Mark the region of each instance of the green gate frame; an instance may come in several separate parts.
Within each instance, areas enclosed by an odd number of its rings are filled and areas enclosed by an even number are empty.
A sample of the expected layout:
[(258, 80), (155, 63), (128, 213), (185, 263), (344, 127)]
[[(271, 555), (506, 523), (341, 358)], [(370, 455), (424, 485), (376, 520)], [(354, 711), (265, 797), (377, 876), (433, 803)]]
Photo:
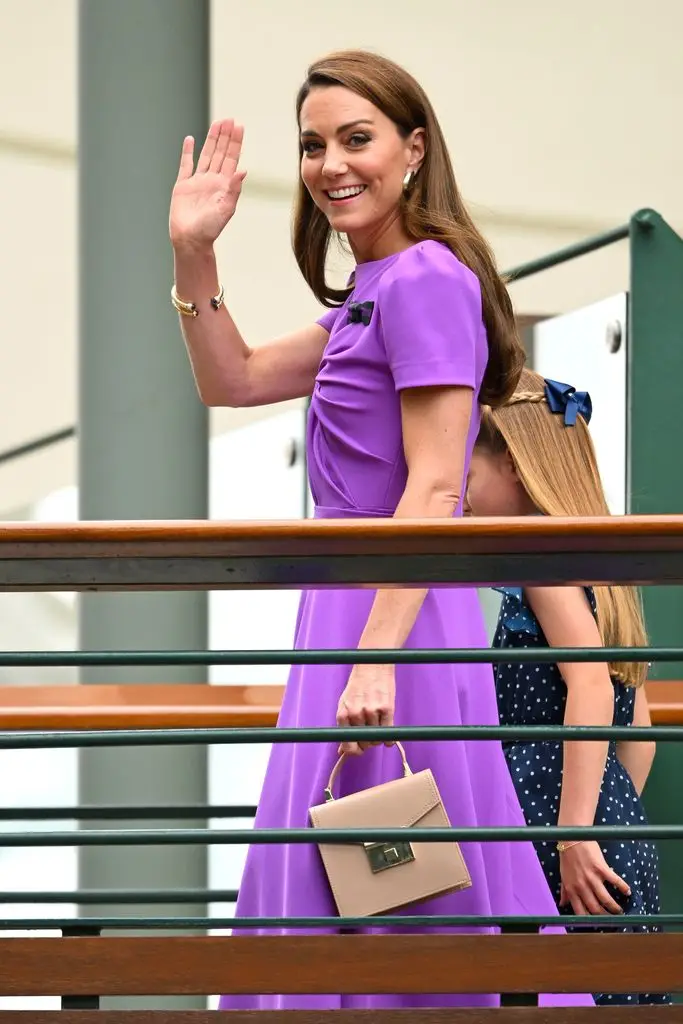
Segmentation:
[[(680, 514), (683, 510), (683, 461), (676, 446), (683, 437), (683, 240), (654, 209), (641, 209), (632, 216), (628, 224), (512, 269), (505, 278), (512, 283), (628, 238), (630, 253), (630, 280), (628, 298), (627, 411), (626, 463), (627, 469), (627, 511), (634, 514)], [(643, 797), (652, 824), (683, 824), (683, 748), (676, 744), (661, 744)], [(683, 587), (661, 586), (642, 589), (650, 642), (653, 646), (673, 644), (683, 631)], [(663, 913), (683, 912), (683, 842), (674, 840), (659, 845)], [(652, 678), (683, 680), (683, 663), (653, 665)]]

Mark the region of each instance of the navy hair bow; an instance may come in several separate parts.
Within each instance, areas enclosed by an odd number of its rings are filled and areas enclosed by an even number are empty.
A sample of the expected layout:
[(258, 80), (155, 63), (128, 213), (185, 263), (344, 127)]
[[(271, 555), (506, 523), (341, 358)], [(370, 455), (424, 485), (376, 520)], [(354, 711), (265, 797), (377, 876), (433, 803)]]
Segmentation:
[(364, 302), (350, 302), (348, 309), (348, 316), (347, 323), (361, 323), (367, 327), (370, 323), (374, 306), (374, 302), (370, 301)]
[(590, 396), (587, 392), (578, 392), (573, 386), (552, 380), (545, 379), (545, 397), (551, 412), (556, 414), (564, 413), (564, 426), (575, 426), (578, 415), (581, 415), (588, 425), (592, 414), (592, 404)]

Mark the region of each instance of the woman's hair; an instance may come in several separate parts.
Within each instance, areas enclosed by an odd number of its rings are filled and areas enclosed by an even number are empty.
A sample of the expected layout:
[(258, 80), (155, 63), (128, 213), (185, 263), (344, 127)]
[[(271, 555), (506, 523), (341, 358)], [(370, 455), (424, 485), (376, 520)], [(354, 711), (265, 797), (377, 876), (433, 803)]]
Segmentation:
[[(534, 505), (544, 514), (554, 516), (607, 516), (609, 512), (588, 427), (582, 416), (578, 414), (575, 425), (566, 427), (563, 415), (552, 413), (545, 396), (545, 380), (538, 374), (526, 368), (522, 373), (517, 390), (504, 405), (496, 409), (484, 408), (477, 446), (494, 454), (509, 453), (521, 483)], [(647, 637), (637, 588), (626, 586), (594, 587), (599, 628), (604, 646), (646, 646)], [(611, 673), (627, 685), (638, 686), (644, 682), (648, 671), (645, 664), (619, 663), (610, 665)]]
[[(489, 356), (479, 399), (495, 408), (513, 393), (525, 360), (525, 352), (520, 340), (508, 291), (497, 271), (492, 251), (470, 217), (458, 190), (446, 144), (434, 111), (423, 89), (407, 71), (385, 58), (365, 51), (344, 51), (331, 54), (313, 63), (297, 96), (296, 112), (299, 125), (302, 105), (312, 89), (319, 87), (341, 86), (368, 100), (395, 124), (401, 136), (407, 138), (414, 129), (423, 128), (425, 135), (425, 158), (407, 195), (401, 201), (403, 225), (408, 237), (416, 242), (431, 239), (444, 243), (461, 262), (475, 274), (480, 282), (484, 322), (488, 337)], [(343, 303), (352, 289), (334, 289), (327, 284), (325, 273), (326, 256), (333, 233), (327, 218), (314, 203), (300, 176), (294, 215), (293, 250), (302, 274), (319, 301), (330, 307)]]

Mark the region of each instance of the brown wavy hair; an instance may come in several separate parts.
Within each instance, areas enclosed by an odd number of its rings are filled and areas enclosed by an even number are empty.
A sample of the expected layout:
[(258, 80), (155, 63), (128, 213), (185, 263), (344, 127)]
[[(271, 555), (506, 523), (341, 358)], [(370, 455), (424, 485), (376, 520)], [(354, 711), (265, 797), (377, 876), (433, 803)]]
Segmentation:
[[(299, 125), (302, 106), (312, 89), (320, 87), (341, 86), (368, 100), (395, 124), (401, 136), (407, 138), (416, 128), (423, 128), (425, 136), (425, 157), (408, 195), (401, 200), (403, 225), (408, 237), (416, 242), (431, 239), (444, 243), (461, 262), (475, 274), (480, 282), (484, 323), (487, 331), (489, 355), (479, 400), (493, 407), (502, 403), (513, 393), (525, 361), (525, 352), (519, 336), (512, 305), (506, 286), (497, 270), (493, 253), (471, 218), (459, 192), (443, 134), (432, 106), (421, 86), (406, 70), (388, 59), (369, 52), (350, 50), (330, 54), (311, 64), (296, 99), (296, 114)], [(306, 282), (323, 305), (333, 307), (343, 303), (352, 289), (334, 289), (327, 284), (325, 270), (327, 254), (333, 232), (326, 217), (314, 202), (299, 176), (292, 237), (294, 254)], [(304, 152), (300, 143), (300, 160)]]
[[(565, 517), (585, 517), (610, 515), (588, 426), (582, 416), (578, 415), (575, 426), (565, 426), (563, 415), (552, 413), (545, 398), (545, 380), (538, 374), (526, 368), (522, 373), (517, 390), (504, 406), (494, 409), (484, 407), (477, 447), (494, 454), (509, 453), (521, 483), (536, 508), (547, 515)], [(597, 608), (597, 620), (603, 644), (608, 647), (647, 646), (647, 637), (638, 589), (630, 586), (596, 586), (594, 590)], [(627, 685), (638, 686), (645, 682), (647, 665), (640, 663), (619, 663), (610, 665), (611, 674)]]

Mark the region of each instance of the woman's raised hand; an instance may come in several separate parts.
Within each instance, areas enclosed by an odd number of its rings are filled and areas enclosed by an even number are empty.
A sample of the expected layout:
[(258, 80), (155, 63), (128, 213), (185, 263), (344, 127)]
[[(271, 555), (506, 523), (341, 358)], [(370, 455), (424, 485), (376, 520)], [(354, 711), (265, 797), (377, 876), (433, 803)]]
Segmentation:
[(196, 169), (194, 165), (194, 138), (186, 137), (183, 144), (178, 175), (172, 194), (169, 218), (169, 229), (171, 241), (174, 247), (206, 248), (211, 247), (234, 214), (246, 173), (238, 170), (244, 131), (243, 127), (230, 120), (220, 120), (212, 123), (198, 159)]

